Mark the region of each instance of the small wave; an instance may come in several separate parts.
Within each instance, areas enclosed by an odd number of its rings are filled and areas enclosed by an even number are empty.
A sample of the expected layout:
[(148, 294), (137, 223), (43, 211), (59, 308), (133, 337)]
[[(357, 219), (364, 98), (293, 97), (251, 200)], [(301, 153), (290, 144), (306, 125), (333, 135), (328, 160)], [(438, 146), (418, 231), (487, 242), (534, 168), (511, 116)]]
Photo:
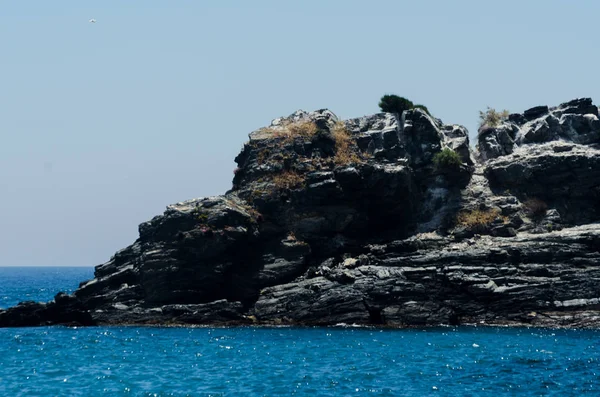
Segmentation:
[(338, 323), (334, 325), (333, 326), (333, 327), (344, 328), (371, 328), (371, 326), (358, 324), (354, 323), (350, 324), (344, 323)]

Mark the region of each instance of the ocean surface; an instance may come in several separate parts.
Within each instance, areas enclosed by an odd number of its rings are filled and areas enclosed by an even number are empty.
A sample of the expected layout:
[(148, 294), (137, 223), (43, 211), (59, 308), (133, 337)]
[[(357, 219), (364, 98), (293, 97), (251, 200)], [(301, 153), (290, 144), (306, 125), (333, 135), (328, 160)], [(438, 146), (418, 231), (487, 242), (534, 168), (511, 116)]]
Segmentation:
[[(350, 396), (555, 396), (600, 395), (600, 331), (458, 327), (411, 330), (394, 330), (346, 327), (324, 328), (210, 328), (98, 327), (84, 328), (47, 327), (0, 329), (0, 396)], [(82, 281), (92, 276), (92, 268), (0, 268), (0, 308), (23, 300), (49, 300), (60, 290), (71, 291)]]

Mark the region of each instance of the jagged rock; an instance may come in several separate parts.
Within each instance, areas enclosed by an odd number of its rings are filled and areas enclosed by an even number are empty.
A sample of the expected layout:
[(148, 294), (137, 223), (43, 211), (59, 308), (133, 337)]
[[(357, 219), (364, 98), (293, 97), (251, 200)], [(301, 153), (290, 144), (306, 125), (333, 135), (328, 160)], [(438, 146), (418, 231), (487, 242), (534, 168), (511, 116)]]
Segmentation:
[[(168, 206), (164, 214), (140, 225), (138, 240), (95, 269), (94, 279), (81, 284), (74, 295), (59, 295), (49, 304), (28, 302), (0, 312), (0, 326), (24, 326), (62, 324), (217, 324), (221, 325), (264, 324), (326, 325), (348, 323), (396, 326), (421, 326), (468, 323), (584, 327), (599, 327), (600, 245), (600, 211), (600, 128), (598, 110), (589, 99), (579, 99), (554, 107), (541, 106), (513, 115), (496, 127), (481, 127), (478, 138), (479, 158), (471, 153), (465, 127), (444, 124), (418, 108), (399, 114), (385, 113), (342, 121), (329, 110), (298, 111), (250, 134), (249, 139), (236, 159), (237, 166), (232, 189), (223, 196), (195, 199)], [(449, 147), (459, 155), (463, 165), (446, 169), (434, 165), (434, 155)]]
[(94, 279), (81, 285), (75, 295), (93, 309), (102, 309), (117, 302), (128, 303), (142, 301), (149, 305), (176, 303), (202, 303), (219, 299), (238, 298), (229, 287), (231, 281), (229, 276), (237, 267), (244, 268), (253, 255), (251, 245), (255, 240), (257, 232), (257, 215), (253, 209), (233, 195), (228, 197), (217, 197), (186, 201), (169, 206), (164, 214), (140, 225), (140, 238), (131, 246), (119, 252), (107, 263), (98, 267)]
[(484, 125), (480, 128), (478, 136), (478, 150), (483, 160), (491, 159), (512, 154), (516, 148), (521, 146), (526, 147), (530, 144), (547, 142), (559, 140), (585, 145), (600, 144), (600, 123), (598, 109), (592, 102), (591, 98), (583, 98), (564, 103), (556, 107), (539, 106), (525, 111), (523, 115), (513, 114), (498, 126), (492, 127)]
[(478, 148), (483, 161), (510, 154), (514, 151), (516, 137), (519, 129), (513, 124), (504, 124), (497, 127), (492, 127), (484, 126), (479, 130), (478, 137)]
[(540, 117), (548, 113), (550, 111), (549, 110), (548, 106), (537, 106), (524, 111), (523, 115), (525, 120), (532, 120)]
[[(453, 243), (445, 240), (416, 251), (395, 252), (398, 245), (380, 248), (378, 254), (370, 254), (369, 265), (348, 270), (341, 266), (335, 266), (319, 277), (264, 289), (253, 311), (259, 321), (314, 325), (339, 322), (402, 325), (423, 325), (473, 323), (505, 324), (514, 323), (538, 324), (547, 311), (561, 320), (562, 325), (569, 325), (570, 314), (564, 311), (566, 302), (579, 310), (594, 310), (597, 305), (597, 280), (600, 270), (595, 264), (600, 257), (600, 225), (591, 225), (551, 233), (545, 236), (527, 234), (511, 238), (486, 237), (469, 242)], [(526, 316), (533, 310), (539, 315), (533, 319)], [(575, 293), (581, 301), (568, 300)], [(568, 263), (576, 264), (576, 270)], [(346, 280), (339, 281), (343, 274)]]
[(488, 162), (486, 166), (486, 173), (493, 188), (498, 191), (507, 190), (525, 200), (529, 198), (536, 198), (545, 201), (549, 206), (558, 210), (562, 217), (567, 223), (580, 224), (592, 222), (600, 219), (600, 150), (588, 146), (578, 145), (570, 145), (568, 150), (564, 150), (564, 145), (560, 142), (549, 143), (519, 148), (511, 155), (503, 156)]
[(535, 198), (546, 201), (548, 205), (557, 209), (564, 222), (575, 224), (588, 223), (599, 219), (600, 215), (598, 182), (600, 176), (598, 167), (600, 159), (600, 122), (598, 118), (598, 109), (589, 98), (575, 100), (553, 107), (541, 106), (527, 110), (521, 117), (513, 116), (496, 128), (482, 127), (478, 137), (478, 148), (482, 159), (491, 159), (485, 163), (485, 172), (495, 192), (509, 191), (523, 201), (529, 198)]
[(444, 139), (446, 146), (458, 153), (461, 158), (462, 162), (468, 165), (473, 165), (473, 161), (469, 144), (468, 132), (466, 128), (462, 126), (456, 125), (450, 126), (444, 126), (443, 132), (444, 134)]

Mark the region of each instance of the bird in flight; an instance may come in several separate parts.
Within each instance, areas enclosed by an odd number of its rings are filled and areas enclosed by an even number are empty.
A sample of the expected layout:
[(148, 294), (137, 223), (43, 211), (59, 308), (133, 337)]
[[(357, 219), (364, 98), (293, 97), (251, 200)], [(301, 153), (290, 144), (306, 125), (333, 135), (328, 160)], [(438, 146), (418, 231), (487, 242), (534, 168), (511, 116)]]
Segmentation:
[(93, 19), (93, 18), (89, 20), (89, 23), (96, 23), (96, 19)]

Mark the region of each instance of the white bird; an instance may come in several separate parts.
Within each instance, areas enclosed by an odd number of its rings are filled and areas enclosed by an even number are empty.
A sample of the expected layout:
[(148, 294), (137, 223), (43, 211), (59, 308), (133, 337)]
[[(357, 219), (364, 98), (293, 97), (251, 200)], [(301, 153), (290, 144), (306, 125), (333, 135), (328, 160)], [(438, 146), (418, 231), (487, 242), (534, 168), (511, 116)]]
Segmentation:
[(93, 19), (93, 18), (89, 20), (89, 23), (96, 23), (96, 19)]

